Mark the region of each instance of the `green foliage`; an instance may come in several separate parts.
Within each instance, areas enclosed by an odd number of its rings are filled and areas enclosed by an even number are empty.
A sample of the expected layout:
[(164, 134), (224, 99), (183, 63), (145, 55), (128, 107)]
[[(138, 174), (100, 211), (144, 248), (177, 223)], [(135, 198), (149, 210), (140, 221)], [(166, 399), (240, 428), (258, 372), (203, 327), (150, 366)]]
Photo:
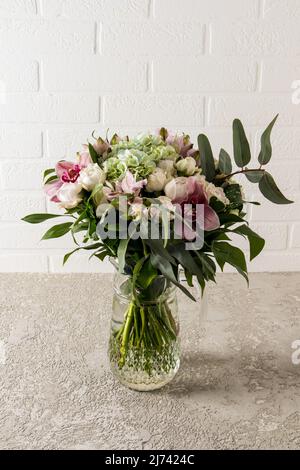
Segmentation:
[(222, 173), (228, 175), (232, 173), (232, 164), (230, 155), (223, 149), (221, 149), (219, 156), (219, 168)]
[(258, 157), (258, 160), (261, 165), (266, 165), (270, 161), (272, 154), (272, 147), (270, 137), (271, 137), (271, 133), (275, 123), (276, 122), (279, 115), (277, 114), (264, 132), (261, 137), (261, 149), (260, 153)]
[(276, 204), (291, 204), (293, 201), (288, 200), (282, 193), (277, 186), (272, 176), (267, 172), (265, 172), (262, 178), (259, 183), (259, 188), (261, 192), (267, 199)]
[(212, 182), (216, 174), (215, 165), (215, 164), (211, 147), (210, 143), (207, 137), (203, 134), (201, 134), (198, 138), (198, 144), (200, 155), (200, 161), (203, 175), (205, 175), (207, 180), (207, 181)]
[(239, 119), (235, 119), (233, 123), (233, 136), (234, 158), (236, 163), (238, 167), (245, 167), (249, 163), (251, 159), (251, 155), (249, 143), (246, 136), (242, 123)]
[(21, 219), (23, 221), (32, 224), (38, 224), (50, 219), (61, 217), (62, 217), (62, 215), (54, 214), (49, 214), (43, 213), (45, 214), (32, 214), (25, 217)]
[(59, 224), (52, 227), (46, 232), (42, 238), (42, 240), (46, 240), (54, 238), (59, 238), (65, 235), (70, 231), (73, 224), (72, 222), (68, 222), (68, 223)]
[(98, 158), (99, 158), (97, 153), (96, 151), (91, 143), (90, 142), (88, 146), (90, 155), (93, 162), (93, 163), (97, 163), (98, 162)]
[(245, 236), (248, 238), (250, 249), (250, 261), (251, 261), (260, 254), (263, 249), (265, 245), (265, 240), (252, 230), (246, 225), (241, 225), (232, 231), (243, 236)]

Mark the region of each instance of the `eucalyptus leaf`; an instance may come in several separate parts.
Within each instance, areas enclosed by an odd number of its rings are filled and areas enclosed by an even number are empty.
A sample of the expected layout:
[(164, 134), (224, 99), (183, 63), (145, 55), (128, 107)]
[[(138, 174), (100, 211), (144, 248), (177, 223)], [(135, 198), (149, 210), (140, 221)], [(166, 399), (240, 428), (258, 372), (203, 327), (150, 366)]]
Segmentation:
[(279, 189), (274, 180), (272, 176), (267, 172), (265, 172), (262, 178), (259, 183), (259, 188), (261, 192), (267, 199), (276, 204), (290, 204), (294, 202), (292, 201), (287, 199), (282, 193)]
[(46, 240), (54, 238), (59, 238), (63, 236), (69, 232), (70, 231), (73, 224), (72, 222), (68, 222), (68, 223), (59, 224), (52, 227), (46, 232), (42, 238), (42, 240)]
[(215, 174), (216, 176), (215, 164), (211, 147), (210, 143), (207, 137), (203, 134), (201, 134), (198, 138), (198, 143), (200, 155), (200, 159), (202, 171), (202, 175), (206, 176), (206, 180), (210, 182), (214, 180)]
[(50, 219), (61, 217), (64, 215), (52, 214), (31, 214), (21, 219), (24, 221), (31, 224), (38, 224)]
[(262, 178), (265, 172), (264, 170), (254, 170), (256, 171), (251, 170), (247, 171), (247, 168), (245, 172), (246, 173), (244, 173), (247, 179), (252, 183), (259, 183), (259, 182)]
[(221, 149), (219, 156), (219, 168), (222, 173), (226, 175), (230, 175), (232, 172), (232, 164), (230, 155), (223, 149)]
[(233, 136), (234, 158), (237, 166), (241, 168), (245, 166), (249, 163), (251, 159), (251, 155), (249, 143), (246, 136), (242, 123), (238, 118), (233, 121)]
[(277, 119), (279, 115), (277, 114), (261, 136), (261, 148), (260, 153), (258, 157), (258, 160), (261, 165), (263, 165), (267, 164), (270, 160), (272, 155), (271, 134), (272, 130)]

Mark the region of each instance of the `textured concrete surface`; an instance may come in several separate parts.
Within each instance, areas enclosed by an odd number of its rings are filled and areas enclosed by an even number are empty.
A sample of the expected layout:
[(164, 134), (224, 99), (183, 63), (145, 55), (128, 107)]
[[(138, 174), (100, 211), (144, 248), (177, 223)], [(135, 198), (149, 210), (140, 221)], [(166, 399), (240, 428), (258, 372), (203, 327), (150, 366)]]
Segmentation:
[(260, 274), (251, 276), (251, 289), (247, 289), (242, 280), (233, 275), (220, 276), (218, 285), (209, 288), (209, 310), (204, 338), (202, 332), (203, 328), (199, 307), (180, 295), (183, 357), (180, 371), (172, 383), (160, 391), (144, 394), (128, 390), (117, 383), (109, 371), (106, 356), (106, 345), (112, 293), (112, 279), (110, 275), (23, 275), (3, 274), (0, 278), (0, 449), (124, 449), (279, 448), (300, 448), (300, 365), (293, 365), (291, 344), (300, 337), (300, 273), (294, 274)]

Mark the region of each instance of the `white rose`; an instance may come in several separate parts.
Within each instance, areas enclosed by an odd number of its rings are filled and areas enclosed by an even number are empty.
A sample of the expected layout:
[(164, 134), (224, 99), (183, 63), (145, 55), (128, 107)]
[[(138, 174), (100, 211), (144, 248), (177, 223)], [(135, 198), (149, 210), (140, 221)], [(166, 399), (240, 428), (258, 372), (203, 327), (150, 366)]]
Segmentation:
[(95, 187), (98, 184), (102, 184), (105, 182), (106, 176), (105, 172), (100, 168), (98, 164), (94, 163), (96, 164), (90, 164), (85, 168), (81, 171), (78, 181), (83, 187), (85, 189), (88, 191), (92, 191)]
[(62, 208), (69, 209), (75, 208), (82, 200), (82, 198), (80, 194), (82, 190), (82, 185), (77, 183), (64, 183), (59, 190), (57, 194), (57, 196), (60, 201), (60, 205)]
[(164, 171), (160, 168), (157, 167), (153, 172), (148, 178), (147, 182), (146, 191), (150, 192), (154, 192), (163, 190), (167, 181), (166, 175)]
[(158, 167), (164, 171), (166, 176), (167, 182), (168, 182), (172, 179), (175, 174), (175, 170), (174, 163), (172, 160), (162, 160), (158, 163)]
[(230, 202), (226, 196), (222, 187), (216, 187), (214, 184), (210, 183), (206, 183), (205, 190), (205, 192), (206, 194), (209, 202), (212, 197), (215, 197), (225, 205), (225, 206), (230, 204)]
[(166, 196), (172, 201), (178, 199), (180, 199), (178, 200), (184, 199), (187, 194), (187, 190), (186, 188), (187, 182), (187, 178), (185, 177), (179, 177), (170, 181), (166, 186), (164, 190)]
[(195, 159), (191, 157), (187, 157), (177, 162), (176, 167), (179, 172), (186, 176), (193, 176), (197, 168)]

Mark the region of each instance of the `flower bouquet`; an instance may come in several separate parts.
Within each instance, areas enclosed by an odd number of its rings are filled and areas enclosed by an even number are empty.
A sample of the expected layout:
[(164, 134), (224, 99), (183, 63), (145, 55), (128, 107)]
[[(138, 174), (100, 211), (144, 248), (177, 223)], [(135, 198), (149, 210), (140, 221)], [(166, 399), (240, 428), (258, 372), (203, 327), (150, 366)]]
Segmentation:
[[(259, 204), (252, 201), (246, 201), (242, 186), (235, 176), (244, 175), (250, 183), (257, 184), (264, 197), (277, 204), (291, 204), (279, 190), (272, 176), (265, 168), (272, 156), (271, 134), (277, 115), (263, 133), (257, 167), (248, 168), (251, 158), (250, 148), (242, 123), (236, 119), (233, 123), (233, 156), (237, 168), (233, 169), (231, 156), (223, 148), (215, 160), (208, 138), (202, 134), (198, 136), (198, 148), (194, 148), (189, 136), (174, 134), (162, 127), (157, 133), (122, 138), (115, 134), (112, 138), (93, 138), (77, 156), (76, 162), (62, 161), (44, 173), (45, 190), (50, 199), (64, 209), (64, 214), (32, 214), (22, 220), (34, 224), (60, 217), (68, 217), (68, 221), (55, 225), (46, 232), (42, 239), (58, 238), (71, 233), (76, 247), (64, 257), (64, 264), (74, 252), (83, 250), (102, 261), (109, 256), (116, 268), (111, 335), (109, 352), (112, 369), (120, 381), (137, 390), (147, 390), (160, 387), (172, 379), (179, 367), (179, 330), (175, 285), (189, 297), (195, 300), (188, 287), (196, 281), (203, 293), (207, 281), (215, 281), (217, 265), (223, 270), (225, 263), (231, 264), (248, 282), (246, 260), (243, 251), (232, 244), (230, 236), (239, 235), (248, 239), (250, 247), (250, 261), (263, 250), (265, 242), (258, 234), (251, 230), (246, 219), (245, 203)], [(186, 283), (181, 282), (180, 272), (184, 273)]]

